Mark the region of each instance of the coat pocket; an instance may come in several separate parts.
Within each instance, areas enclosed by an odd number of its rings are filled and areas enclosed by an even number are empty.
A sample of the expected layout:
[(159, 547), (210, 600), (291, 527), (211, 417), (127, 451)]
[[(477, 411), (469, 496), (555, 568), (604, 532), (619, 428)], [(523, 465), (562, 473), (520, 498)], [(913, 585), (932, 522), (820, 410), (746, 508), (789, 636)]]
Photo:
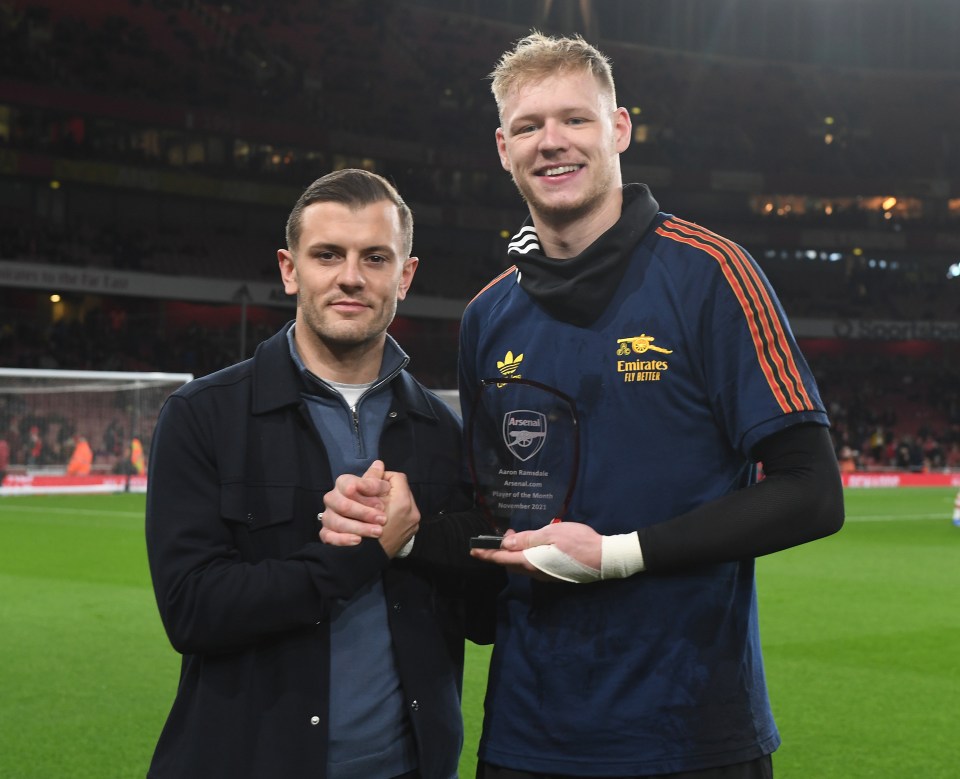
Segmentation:
[(295, 487), (286, 485), (253, 485), (237, 483), (222, 485), (220, 498), (222, 518), (232, 527), (236, 545), (245, 560), (254, 561), (269, 558), (282, 558), (298, 550), (310, 539), (304, 536), (303, 523), (294, 523), (296, 495)]

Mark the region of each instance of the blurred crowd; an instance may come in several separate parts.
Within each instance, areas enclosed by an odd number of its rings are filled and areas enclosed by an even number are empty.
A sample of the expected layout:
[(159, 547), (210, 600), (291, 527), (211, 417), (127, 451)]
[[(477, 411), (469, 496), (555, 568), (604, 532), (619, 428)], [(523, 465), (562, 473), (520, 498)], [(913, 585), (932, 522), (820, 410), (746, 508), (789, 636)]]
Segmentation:
[(124, 474), (143, 473), (145, 469), (144, 443), (139, 436), (126, 437), (123, 422), (118, 419), (111, 420), (105, 429), (90, 437), (78, 431), (93, 426), (87, 418), (66, 411), (51, 413), (26, 413), (22, 415), (0, 413), (0, 447), (3, 473), (65, 468), (67, 475), (83, 476), (98, 472)]
[[(829, 411), (837, 456), (847, 470), (919, 470), (960, 469), (960, 343), (916, 344), (916, 353), (903, 353), (901, 343), (847, 342), (842, 350), (820, 351), (820, 342), (802, 343)], [(100, 312), (93, 309), (82, 322), (60, 323), (48, 329), (8, 322), (0, 328), (0, 364), (11, 367), (52, 368), (82, 370), (160, 371), (204, 375), (238, 360), (236, 325), (192, 324), (165, 329), (158, 318), (146, 312)], [(391, 330), (412, 358), (411, 369), (430, 387), (445, 389), (456, 388), (456, 324), (399, 318)], [(7, 437), (25, 458), (32, 426), (38, 426), (46, 436), (42, 462), (64, 462), (79, 424), (65, 413), (60, 419), (36, 419), (21, 413), (16, 433)], [(289, 314), (277, 311), (272, 319), (247, 325), (249, 350), (281, 326)], [(116, 456), (126, 431), (106, 428), (96, 442), (95, 452)], [(0, 419), (0, 430), (10, 430), (10, 419)]]
[[(381, 3), (376, 0), (294, 0), (280, 4), (191, 0), (98, 0), (81, 4), (52, 0), (10, 0), (1, 15), (0, 68), (9, 77), (178, 106), (248, 113), (252, 104), (273, 122), (310, 123), (318, 140), (338, 131), (424, 143), (435, 149), (485, 150), (497, 121), (485, 78), (505, 44), (525, 33), (537, 17), (533, 2), (526, 25), (449, 13), (412, 2)], [(622, 76), (620, 102), (639, 109), (634, 118), (648, 132), (624, 161), (668, 166), (674, 170), (733, 169), (778, 171), (782, 173), (866, 176), (955, 177), (960, 174), (960, 149), (954, 141), (960, 125), (960, 107), (940, 98), (957, 90), (959, 75), (948, 70), (878, 71), (752, 60), (746, 50), (743, 58), (692, 56), (663, 48), (620, 43), (612, 36), (603, 43)], [(32, 142), (83, 145), (91, 141), (64, 123), (57, 137), (33, 136)], [(11, 140), (19, 144), (32, 141), (23, 127)], [(126, 150), (149, 159), (150, 148)]]
[(850, 354), (833, 359), (813, 355), (809, 358), (821, 384), (821, 393), (828, 407), (836, 451), (843, 470), (903, 470), (917, 472), (960, 469), (960, 373), (953, 346), (937, 357), (921, 356), (909, 358), (892, 354), (886, 357), (878, 351), (872, 354)]
[[(504, 45), (526, 33), (536, 18), (511, 23), (448, 12), (442, 4), (369, 0), (293, 0), (283, 3), (195, 0), (8, 0), (0, 9), (0, 161), (16, 158), (17, 173), (0, 182), (0, 259), (220, 278), (274, 280), (287, 211), (304, 185), (336, 166), (371, 164), (394, 181), (417, 215), (415, 250), (422, 260), (413, 292), (465, 301), (504, 267), (505, 244), (524, 216), (521, 202), (496, 157), (492, 138), (497, 119), (486, 76)], [(620, 75), (619, 101), (631, 110), (636, 135), (623, 164), (655, 178), (649, 182), (664, 207), (741, 241), (769, 275), (790, 318), (960, 321), (960, 279), (946, 281), (943, 270), (960, 214), (942, 183), (960, 179), (960, 102), (942, 99), (960, 88), (960, 74), (946, 70), (869, 70), (691, 54), (629, 43), (603, 42)], [(241, 358), (290, 315), (285, 310), (261, 311), (238, 339), (238, 311), (173, 322), (162, 301), (102, 299), (52, 323), (37, 294), (0, 288), (0, 365), (70, 369), (157, 370), (203, 375)], [(954, 341), (935, 356), (904, 360), (811, 357), (832, 415), (838, 457), (851, 468), (958, 468), (958, 357)], [(419, 377), (437, 389), (455, 386), (456, 323), (400, 319), (393, 326)], [(769, 191), (807, 193), (810, 208), (764, 208), (751, 201), (752, 180), (724, 191), (714, 180), (722, 172), (759, 177)], [(886, 251), (853, 253), (853, 238), (830, 259), (797, 257), (819, 229), (873, 237)], [(912, 207), (886, 213), (853, 197), (826, 207), (817, 197), (858, 192), (915, 194)], [(210, 197), (183, 197), (164, 175), (193, 175)], [(62, 419), (46, 452), (59, 460), (76, 430)], [(55, 171), (79, 171), (67, 195), (46, 188)], [(223, 197), (230, 189), (259, 192), (263, 200)], [(117, 449), (101, 439), (93, 444), (98, 453)]]

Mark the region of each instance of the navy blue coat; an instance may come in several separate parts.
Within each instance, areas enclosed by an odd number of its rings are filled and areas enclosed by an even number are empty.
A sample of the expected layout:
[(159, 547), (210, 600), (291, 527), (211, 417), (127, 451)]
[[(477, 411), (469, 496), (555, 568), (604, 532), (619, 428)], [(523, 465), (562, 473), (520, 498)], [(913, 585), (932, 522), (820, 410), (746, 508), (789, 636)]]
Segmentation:
[[(159, 611), (171, 643), (183, 656), (179, 688), (148, 773), (148, 777), (324, 777), (328, 726), (329, 606), (336, 599), (347, 599), (372, 578), (383, 575), (396, 662), (417, 746), (422, 777), (444, 779), (454, 775), (462, 741), (460, 702), (464, 636), (481, 643), (492, 641), (492, 588), (489, 576), (470, 577), (480, 567), (465, 554), (462, 569), (432, 570), (404, 560), (390, 561), (376, 540), (346, 549), (319, 543), (317, 515), (332, 484), (327, 453), (302, 401), (303, 381), (291, 358), (285, 334), (289, 326), (260, 345), (251, 359), (185, 385), (168, 399), (160, 414), (151, 449), (146, 525), (148, 555)], [(405, 471), (422, 515), (470, 505), (461, 483), (461, 435), (458, 417), (403, 370), (392, 382), (393, 402), (378, 450), (388, 469)]]

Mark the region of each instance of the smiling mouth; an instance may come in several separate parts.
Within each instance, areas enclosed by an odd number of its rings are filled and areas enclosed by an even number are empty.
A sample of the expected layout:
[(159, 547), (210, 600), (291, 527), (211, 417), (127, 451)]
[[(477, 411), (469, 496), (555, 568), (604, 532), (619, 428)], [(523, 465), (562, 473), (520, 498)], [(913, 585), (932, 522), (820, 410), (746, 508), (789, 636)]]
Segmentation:
[(538, 173), (537, 175), (543, 177), (554, 177), (577, 171), (583, 167), (582, 165), (576, 165), (573, 164), (569, 165), (556, 166), (547, 168)]

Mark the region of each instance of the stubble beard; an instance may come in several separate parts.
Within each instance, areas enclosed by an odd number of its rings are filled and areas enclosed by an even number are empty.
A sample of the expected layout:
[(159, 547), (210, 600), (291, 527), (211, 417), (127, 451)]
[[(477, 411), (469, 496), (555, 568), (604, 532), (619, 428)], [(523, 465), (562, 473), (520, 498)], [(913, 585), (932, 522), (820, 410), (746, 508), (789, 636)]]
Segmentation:
[(382, 343), (386, 329), (395, 316), (395, 307), (393, 312), (383, 312), (387, 319), (383, 323), (379, 314), (371, 321), (366, 322), (336, 318), (335, 314), (324, 315), (315, 306), (304, 306), (301, 298), (298, 303), (303, 313), (303, 322), (318, 341), (332, 353), (343, 356), (356, 352), (361, 352), (377, 344)]
[(542, 200), (531, 192), (527, 192), (524, 187), (517, 181), (516, 177), (512, 177), (517, 190), (532, 214), (553, 227), (562, 227), (578, 221), (586, 217), (598, 208), (611, 188), (599, 186), (590, 191), (578, 202), (571, 203), (551, 204)]

